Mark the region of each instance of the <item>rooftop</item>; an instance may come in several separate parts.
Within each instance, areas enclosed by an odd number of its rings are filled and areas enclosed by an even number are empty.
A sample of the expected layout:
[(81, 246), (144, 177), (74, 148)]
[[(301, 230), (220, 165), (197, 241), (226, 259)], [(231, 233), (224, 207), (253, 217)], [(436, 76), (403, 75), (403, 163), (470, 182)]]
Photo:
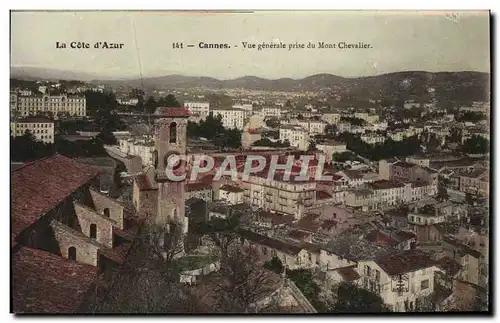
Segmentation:
[(97, 267), (67, 260), (55, 255), (39, 250), (23, 247), (12, 255), (12, 304), (14, 313), (75, 313), (83, 302), (86, 293), (92, 285), (97, 276)]
[(218, 189), (226, 191), (233, 193), (239, 193), (244, 192), (244, 190), (236, 186), (229, 185), (225, 184), (227, 185), (223, 185)]
[(190, 115), (189, 111), (187, 108), (175, 107), (158, 107), (155, 112), (153, 116), (160, 117), (189, 117)]
[(47, 117), (43, 116), (29, 116), (17, 120), (17, 123), (53, 123), (55, 122), (51, 119)]
[(289, 242), (285, 242), (263, 235), (251, 231), (245, 230), (240, 230), (239, 233), (242, 237), (249, 241), (263, 245), (268, 247), (285, 253), (289, 255), (293, 255), (294, 256), (298, 254), (302, 249), (301, 247), (293, 243)]
[(387, 189), (400, 188), (404, 187), (404, 184), (400, 182), (391, 180), (380, 180), (367, 184), (370, 186), (374, 189)]
[(35, 161), (15, 170), (11, 174), (11, 195), (12, 199), (11, 210), (11, 236), (13, 241), (20, 233), (36, 221), (45, 213), (49, 211), (79, 188), (97, 176), (100, 171), (93, 167), (79, 163), (69, 158), (62, 155), (56, 154), (56, 155)]
[(393, 254), (381, 257), (374, 261), (390, 276), (412, 272), (425, 268), (428, 268), (436, 265), (436, 262), (432, 259), (430, 254), (424, 252), (419, 250), (412, 250), (397, 254)]

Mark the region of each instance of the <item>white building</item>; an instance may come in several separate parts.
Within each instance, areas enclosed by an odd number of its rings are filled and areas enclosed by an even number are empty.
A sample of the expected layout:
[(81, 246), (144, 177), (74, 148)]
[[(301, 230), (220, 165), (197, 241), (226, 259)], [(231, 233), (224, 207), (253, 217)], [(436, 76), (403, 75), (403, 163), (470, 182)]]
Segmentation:
[(410, 182), (405, 183), (392, 180), (379, 180), (367, 184), (361, 188), (345, 192), (345, 202), (347, 206), (356, 207), (366, 207), (370, 209), (375, 209), (379, 210), (394, 207), (406, 203), (417, 201), (423, 198), (431, 197), (437, 194), (437, 188), (436, 184), (433, 184)]
[(212, 110), (214, 118), (219, 115), (222, 117), (222, 123), (225, 128), (229, 129), (233, 129), (235, 128), (239, 130), (243, 130), (244, 126), (245, 115), (245, 111), (240, 109), (234, 109), (216, 109)]
[(340, 113), (326, 113), (322, 115), (321, 118), (323, 120), (329, 124), (336, 124), (340, 123), (341, 115)]
[(135, 156), (140, 156), (142, 160), (142, 165), (147, 166), (154, 165), (153, 154), (155, 149), (154, 145), (154, 141), (143, 138), (138, 139), (130, 138), (122, 138), (118, 140), (120, 150), (123, 154)]
[(71, 116), (86, 116), (86, 100), (85, 96), (63, 94), (57, 95), (48, 95), (44, 94), (42, 95), (33, 95), (29, 96), (15, 95), (11, 95), (10, 105), (12, 110), (18, 111), (21, 116), (34, 116), (46, 112), (50, 112), (54, 114), (54, 116), (65, 114), (69, 114)]
[(185, 101), (184, 106), (188, 108), (190, 114), (195, 115), (199, 115), (203, 121), (204, 120), (208, 117), (208, 116), (210, 112), (210, 104), (207, 102), (186, 102)]
[(379, 121), (379, 115), (375, 114), (371, 114), (362, 112), (356, 112), (354, 115), (355, 118), (361, 119), (365, 121), (369, 124), (371, 124), (375, 123)]
[(23, 136), (27, 130), (35, 137), (37, 141), (41, 141), (45, 143), (54, 143), (54, 123), (51, 119), (43, 117), (26, 117), (11, 123), (11, 136), (16, 137)]
[(231, 107), (234, 109), (240, 109), (244, 111), (245, 111), (245, 116), (248, 117), (252, 115), (253, 113), (253, 105), (248, 103), (246, 104), (235, 104)]
[(282, 110), (280, 106), (275, 106), (273, 107), (262, 107), (260, 114), (265, 117), (275, 117), (280, 118), (282, 114)]
[(385, 143), (386, 137), (381, 135), (371, 134), (364, 134), (361, 136), (361, 140), (366, 143), (372, 145)]
[(228, 204), (233, 205), (243, 203), (243, 200), (244, 190), (238, 187), (230, 185), (224, 185), (219, 188), (219, 199), (222, 200), (226, 201)]
[(290, 144), (290, 146), (299, 148), (301, 150), (307, 150), (309, 146), (310, 137), (309, 136), (309, 132), (303, 128), (299, 126), (292, 126), (294, 125), (286, 126), (280, 126), (279, 133), (279, 137), (281, 142), (288, 141)]
[(413, 311), (417, 308), (424, 297), (431, 295), (434, 291), (434, 274), (441, 271), (432, 259), (430, 255), (419, 251), (411, 250), (395, 255), (391, 255), (374, 260), (359, 261), (357, 269), (360, 276), (359, 285), (363, 288), (378, 294), (387, 305), (391, 306), (393, 311), (398, 312)]
[(325, 141), (321, 143), (316, 144), (316, 148), (324, 153), (326, 157), (326, 162), (331, 162), (332, 158), (332, 155), (336, 153), (342, 153), (346, 151), (347, 151), (346, 143), (334, 141), (335, 140), (328, 140), (330, 141)]

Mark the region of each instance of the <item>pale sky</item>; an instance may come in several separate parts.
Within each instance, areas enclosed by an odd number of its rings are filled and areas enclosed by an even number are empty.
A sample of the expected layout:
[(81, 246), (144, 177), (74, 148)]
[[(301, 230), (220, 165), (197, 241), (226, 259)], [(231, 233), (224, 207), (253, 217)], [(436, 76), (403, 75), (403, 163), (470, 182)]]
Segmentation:
[[(13, 12), (11, 18), (11, 66), (25, 66), (93, 73), (101, 77), (137, 78), (140, 74), (136, 45), (138, 45), (143, 77), (177, 74), (193, 76), (205, 76), (227, 79), (250, 75), (275, 79), (284, 77), (299, 78), (318, 73), (328, 73), (346, 77), (370, 76), (392, 72), (414, 70), (434, 72), (443, 71), (471, 71), (490, 72), (489, 39), (489, 15), (488, 11), (476, 12), (377, 12), (373, 11), (355, 12), (339, 11), (307, 12), (204, 13), (168, 12)], [(316, 49), (288, 49), (245, 50), (241, 42), (258, 43), (273, 41), (287, 43), (315, 43)], [(336, 44), (342, 41), (350, 43), (363, 42), (372, 45), (371, 49), (317, 49), (320, 41)], [(91, 49), (56, 49), (56, 41), (69, 44), (72, 40), (90, 43)], [(228, 43), (232, 48), (227, 50), (200, 49), (197, 44), (202, 41), (208, 43)], [(122, 49), (93, 49), (94, 44), (99, 41), (125, 44)], [(173, 42), (196, 45), (192, 48), (172, 49)], [(134, 34), (135, 24), (137, 43)]]

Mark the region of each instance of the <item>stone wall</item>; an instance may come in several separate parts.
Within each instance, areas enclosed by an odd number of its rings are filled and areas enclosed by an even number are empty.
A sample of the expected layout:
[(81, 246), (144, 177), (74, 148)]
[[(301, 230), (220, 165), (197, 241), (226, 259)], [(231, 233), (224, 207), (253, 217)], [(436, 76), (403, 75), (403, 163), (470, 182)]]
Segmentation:
[(116, 222), (86, 207), (79, 204), (75, 203), (75, 209), (78, 219), (80, 225), (81, 231), (84, 235), (90, 238), (90, 228), (91, 224), (96, 224), (96, 241), (110, 248), (114, 247), (113, 246), (113, 225), (116, 225)]
[(105, 216), (105, 210), (109, 210), (109, 217), (116, 222), (116, 226), (121, 229), (123, 229), (123, 206), (119, 202), (115, 201), (100, 193), (94, 190), (90, 190), (94, 205), (97, 212)]

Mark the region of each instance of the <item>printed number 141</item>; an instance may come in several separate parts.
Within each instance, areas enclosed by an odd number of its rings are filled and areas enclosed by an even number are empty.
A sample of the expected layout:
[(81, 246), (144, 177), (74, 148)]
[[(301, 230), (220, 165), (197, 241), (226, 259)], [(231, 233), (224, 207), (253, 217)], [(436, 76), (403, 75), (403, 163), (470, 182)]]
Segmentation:
[(176, 42), (172, 44), (174, 49), (182, 49), (183, 47), (183, 43)]

